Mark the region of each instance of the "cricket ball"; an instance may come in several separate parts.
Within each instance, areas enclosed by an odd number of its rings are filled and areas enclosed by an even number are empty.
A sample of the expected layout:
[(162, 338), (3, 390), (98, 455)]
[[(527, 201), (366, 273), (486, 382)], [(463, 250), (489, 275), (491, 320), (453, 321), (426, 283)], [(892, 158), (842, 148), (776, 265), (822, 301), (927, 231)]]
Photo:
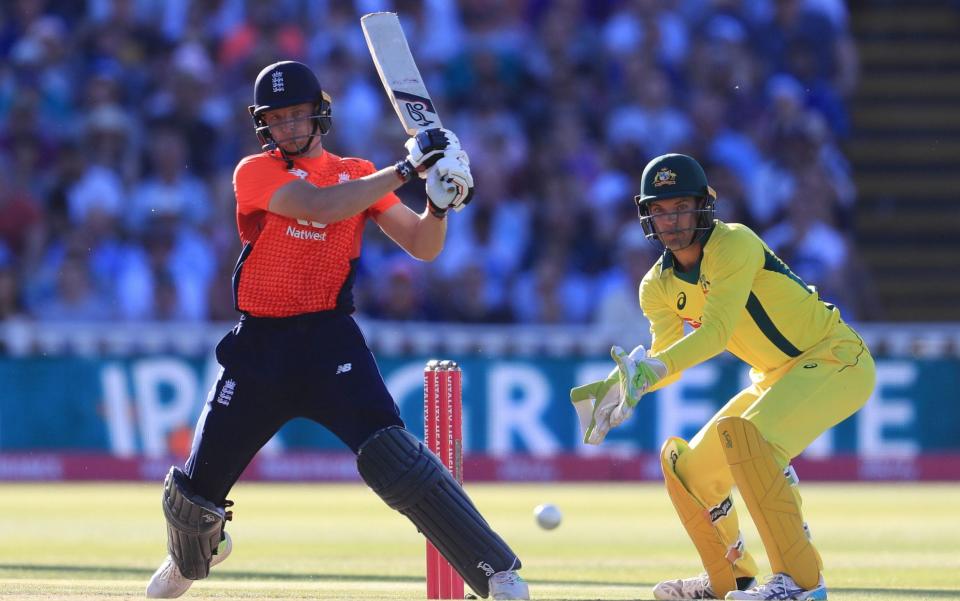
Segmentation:
[(555, 504), (545, 503), (537, 506), (534, 510), (534, 515), (537, 522), (540, 527), (546, 530), (551, 530), (557, 527), (560, 523), (562, 519), (562, 514), (559, 508)]

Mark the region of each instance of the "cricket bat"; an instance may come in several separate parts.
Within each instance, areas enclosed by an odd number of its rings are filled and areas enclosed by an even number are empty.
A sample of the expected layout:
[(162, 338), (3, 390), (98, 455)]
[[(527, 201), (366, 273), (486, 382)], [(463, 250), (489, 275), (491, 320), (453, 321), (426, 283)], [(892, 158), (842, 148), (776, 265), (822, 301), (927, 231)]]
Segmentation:
[(428, 93), (409, 47), (396, 13), (386, 12), (365, 14), (361, 19), (361, 26), (375, 66), (389, 99), (406, 131), (411, 136), (424, 129), (442, 127), (439, 117)]

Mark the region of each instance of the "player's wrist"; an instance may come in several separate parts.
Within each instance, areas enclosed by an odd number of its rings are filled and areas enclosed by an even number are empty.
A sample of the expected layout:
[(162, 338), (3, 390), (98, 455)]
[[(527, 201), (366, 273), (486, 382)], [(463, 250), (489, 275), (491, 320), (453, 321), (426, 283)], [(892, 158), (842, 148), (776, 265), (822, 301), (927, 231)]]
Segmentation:
[(395, 172), (402, 183), (406, 183), (415, 177), (416, 173), (415, 167), (407, 159), (402, 159), (394, 165)]
[(428, 199), (427, 205), (429, 211), (432, 216), (439, 220), (442, 220), (446, 218), (448, 210), (448, 208), (441, 208), (437, 206), (431, 201)]

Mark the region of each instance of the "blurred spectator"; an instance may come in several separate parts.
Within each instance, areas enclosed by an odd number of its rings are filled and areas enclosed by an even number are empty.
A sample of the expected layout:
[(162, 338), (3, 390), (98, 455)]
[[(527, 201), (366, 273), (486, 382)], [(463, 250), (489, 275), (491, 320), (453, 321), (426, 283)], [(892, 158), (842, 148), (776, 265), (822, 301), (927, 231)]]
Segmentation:
[[(854, 278), (868, 288), (868, 278), (851, 243), (855, 192), (849, 166), (838, 145), (850, 128), (845, 105), (858, 75), (845, 4), (840, 0), (627, 0), (612, 3), (563, 0), (548, 2), (397, 0), (389, 7), (379, 2), (232, 0), (97, 0), (76, 3), (22, 0), (0, 4), (0, 166), (7, 175), (0, 197), (0, 310), (40, 319), (235, 320), (230, 277), (240, 251), (231, 181), (235, 164), (246, 154), (260, 152), (248, 112), (254, 79), (263, 66), (281, 59), (304, 60), (317, 69), (323, 87), (333, 95), (333, 128), (323, 145), (340, 156), (369, 156), (381, 167), (402, 156), (405, 137), (385, 99), (357, 23), (360, 13), (387, 8), (398, 11), (445, 124), (458, 133), (472, 160), (477, 187), (474, 204), (450, 217), (447, 248), (437, 261), (422, 265), (396, 253), (377, 230), (368, 235), (355, 289), (359, 311), (389, 319), (639, 324), (634, 287), (652, 260), (638, 243), (634, 197), (643, 165), (656, 154), (681, 151), (704, 157), (721, 217), (767, 232), (816, 284), (869, 314), (869, 303), (839, 286), (840, 278)], [(425, 201), (421, 186), (403, 188), (400, 198), (419, 211)], [(823, 253), (829, 247), (847, 253), (841, 265)]]
[(373, 317), (388, 320), (415, 321), (427, 321), (432, 319), (434, 312), (428, 309), (428, 302), (424, 282), (417, 266), (412, 265), (405, 260), (399, 258), (394, 260), (381, 282), (379, 291), (372, 307), (368, 307), (368, 314)]
[(505, 303), (502, 287), (492, 284), (481, 261), (475, 259), (462, 266), (457, 274), (448, 280), (448, 287), (441, 291), (444, 295), (442, 319), (446, 321), (469, 323), (508, 323), (514, 319), (509, 307)]
[(617, 334), (617, 339), (635, 341), (631, 344), (643, 343), (648, 345), (650, 338), (650, 323), (641, 310), (639, 304), (639, 285), (644, 276), (653, 266), (659, 257), (655, 248), (646, 238), (638, 220), (626, 225), (619, 236), (616, 252), (616, 263), (603, 277), (597, 287), (599, 291), (597, 307), (594, 322)]
[[(27, 317), (27, 313), (23, 301), (20, 288), (19, 279), (15, 270), (7, 262), (9, 259), (0, 258), (0, 322), (8, 322), (14, 320), (23, 319)], [(1, 249), (0, 254), (4, 254)]]
[(704, 166), (710, 184), (717, 193), (716, 212), (717, 218), (727, 223), (740, 223), (756, 231), (757, 226), (749, 210), (749, 202), (746, 197), (746, 188), (738, 173), (723, 163), (712, 163), (706, 162)]
[(832, 282), (835, 275), (847, 261), (848, 248), (844, 239), (834, 226), (831, 205), (832, 198), (829, 186), (825, 185), (823, 171), (813, 167), (796, 174), (792, 192), (786, 203), (787, 211), (786, 220), (763, 232), (762, 237), (775, 252), (790, 266), (792, 270), (809, 284), (820, 285)]
[(566, 250), (563, 245), (552, 243), (540, 256), (532, 268), (525, 273), (521, 274), (514, 288), (514, 294), (512, 298), (512, 309), (518, 320), (523, 323), (582, 323), (586, 321), (591, 307), (591, 288), (587, 279), (578, 272), (568, 267)]
[(606, 125), (607, 141), (613, 144), (631, 143), (643, 149), (652, 157), (670, 152), (685, 143), (692, 132), (690, 118), (677, 108), (673, 96), (670, 82), (662, 71), (652, 68), (644, 77), (635, 83), (636, 101), (615, 109), (610, 115)]
[[(0, 186), (0, 244), (6, 251), (21, 259), (23, 263), (28, 264), (41, 252), (43, 241), (43, 221), (44, 217), (39, 199), (33, 196), (28, 189), (22, 187), (13, 182)], [(0, 161), (0, 169), (7, 174), (12, 171)]]
[(52, 321), (100, 321), (112, 317), (105, 298), (97, 293), (94, 287), (86, 264), (81, 257), (69, 257), (61, 264), (58, 276), (56, 294), (50, 299), (35, 307), (33, 311), (39, 320)]
[(186, 140), (177, 129), (161, 125), (154, 128), (149, 135), (149, 166), (146, 179), (140, 181), (133, 189), (129, 206), (125, 213), (128, 227), (136, 231), (141, 231), (150, 219), (160, 216), (167, 216), (193, 227), (201, 226), (211, 211), (211, 201), (204, 182), (185, 169), (187, 155)]

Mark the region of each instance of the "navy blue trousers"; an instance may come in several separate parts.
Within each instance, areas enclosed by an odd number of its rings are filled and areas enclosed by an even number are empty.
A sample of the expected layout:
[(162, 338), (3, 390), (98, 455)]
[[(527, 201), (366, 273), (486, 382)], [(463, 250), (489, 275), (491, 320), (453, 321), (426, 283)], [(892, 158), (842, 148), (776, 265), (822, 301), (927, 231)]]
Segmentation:
[(197, 493), (218, 505), (222, 505), (229, 491), (258, 451), (287, 422), (298, 417), (308, 418), (327, 428), (354, 452), (374, 433), (389, 426), (403, 426), (397, 405), (387, 390), (373, 356), (354, 320), (345, 313), (323, 312), (284, 318), (254, 318), (247, 316), (217, 344), (216, 357), (223, 370), (202, 411), (196, 429), (191, 453), (185, 467)]

